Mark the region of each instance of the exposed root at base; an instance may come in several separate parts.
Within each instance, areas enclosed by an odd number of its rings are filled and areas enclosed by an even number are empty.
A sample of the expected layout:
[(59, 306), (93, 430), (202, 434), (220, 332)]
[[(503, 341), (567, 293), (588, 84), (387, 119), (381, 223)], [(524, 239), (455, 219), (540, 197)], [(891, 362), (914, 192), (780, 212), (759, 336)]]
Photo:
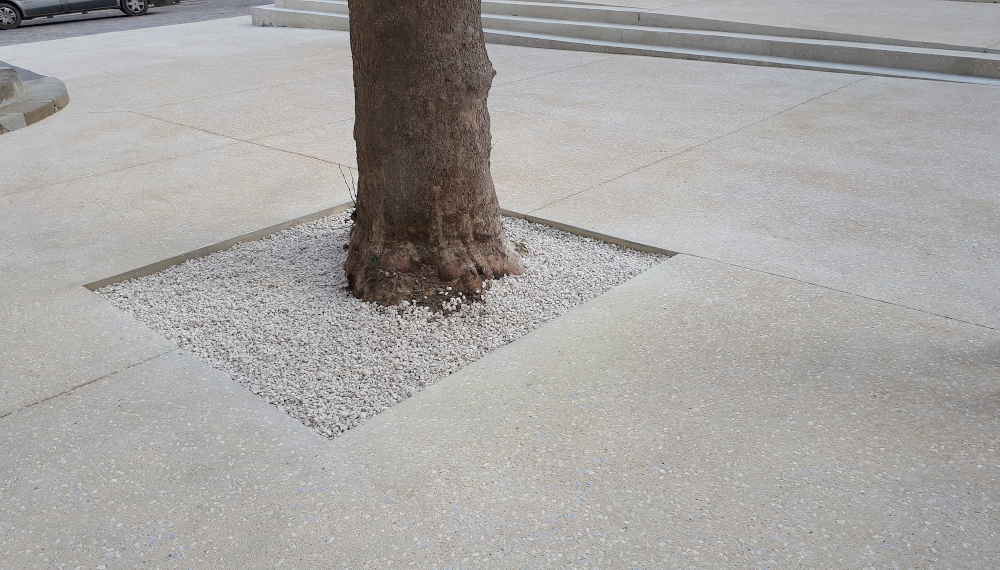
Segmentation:
[(366, 281), (363, 285), (365, 291), (364, 300), (387, 306), (395, 306), (405, 302), (413, 305), (424, 306), (436, 313), (448, 314), (456, 311), (464, 304), (482, 302), (484, 290), (490, 285), (486, 280), (480, 288), (469, 291), (458, 289), (458, 280), (448, 283), (443, 283), (438, 276), (438, 272), (433, 266), (424, 266), (415, 272), (395, 272), (378, 269), (367, 270)]

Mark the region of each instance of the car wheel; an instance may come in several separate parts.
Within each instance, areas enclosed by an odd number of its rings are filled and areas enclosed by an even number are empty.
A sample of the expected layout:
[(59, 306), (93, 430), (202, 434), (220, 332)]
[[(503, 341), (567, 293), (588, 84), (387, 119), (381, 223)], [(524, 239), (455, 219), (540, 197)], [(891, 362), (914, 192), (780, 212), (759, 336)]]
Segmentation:
[(7, 3), (0, 3), (0, 30), (7, 30), (17, 28), (21, 22), (22, 19), (19, 10), (11, 4)]
[(121, 0), (120, 7), (121, 11), (130, 16), (138, 16), (143, 15), (147, 12), (149, 5), (147, 0)]

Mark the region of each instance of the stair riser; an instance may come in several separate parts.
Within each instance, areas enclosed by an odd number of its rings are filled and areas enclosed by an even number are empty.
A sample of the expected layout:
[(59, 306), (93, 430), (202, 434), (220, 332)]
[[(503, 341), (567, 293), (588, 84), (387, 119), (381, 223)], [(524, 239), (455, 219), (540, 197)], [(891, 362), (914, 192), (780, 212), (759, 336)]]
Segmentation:
[[(485, 0), (482, 4), (482, 12), (487, 15), (503, 15), (622, 25), (640, 25), (652, 27), (699, 30), (784, 37), (880, 44), (939, 49), (950, 49), (964, 51), (976, 51), (972, 48), (953, 45), (885, 38), (877, 38), (816, 30), (808, 30), (735, 22), (721, 21), (694, 17), (652, 13), (629, 8), (601, 7), (590, 7), (568, 4), (547, 5), (543, 3), (513, 3), (500, 0)], [(275, 0), (275, 7), (309, 11), (348, 14), (348, 6), (346, 0)], [(985, 49), (986, 53), (1000, 53), (1000, 49)]]
[[(18, 81), (18, 92), (15, 98), (0, 102), (0, 134), (23, 128), (50, 116), (68, 105), (70, 100), (65, 85), (57, 79), (49, 77), (39, 77), (41, 78), (23, 82)], [(0, 78), (6, 77), (6, 82), (10, 84), (10, 77), (3, 71), (8, 68), (0, 68)]]
[(959, 56), (918, 53), (858, 46), (824, 45), (795, 41), (680, 32), (660, 29), (635, 29), (593, 25), (580, 22), (542, 22), (483, 15), (484, 27), (509, 31), (562, 36), (581, 39), (657, 46), (728, 52), (742, 54), (779, 57), (855, 65), (860, 65), (952, 74), (999, 78), (998, 61)]
[(336, 2), (320, 0), (275, 0), (275, 6), (281, 8), (281, 7), (289, 9), (339, 14), (347, 15), (349, 12), (346, 2)]
[(884, 50), (873, 47), (862, 47), (835, 45), (818, 45), (807, 42), (730, 37), (709, 35), (705, 36), (651, 32), (636, 30), (624, 30), (620, 42), (721, 51), (853, 65), (859, 65), (982, 77), (1000, 78), (996, 64), (1000, 62), (959, 55), (917, 53), (895, 50)]
[[(622, 25), (639, 25), (651, 27), (697, 30), (782, 37), (881, 44), (934, 49), (949, 49), (974, 52), (975, 48), (964, 46), (889, 38), (881, 38), (852, 34), (717, 20), (687, 16), (654, 13), (631, 8), (622, 8), (565, 4), (547, 5), (543, 3), (513, 3), (500, 0), (483, 0), (482, 5), (483, 14), (512, 16)], [(1000, 53), (998, 49), (985, 49), (990, 53)]]
[(1000, 62), (996, 61), (990, 61), (980, 60), (976, 62), (974, 74), (973, 75), (979, 77), (1000, 78)]
[(639, 11), (632, 9), (596, 8), (589, 8), (565, 4), (557, 6), (548, 6), (544, 4), (512, 4), (507, 2), (484, 0), (482, 4), (482, 14), (516, 16), (535, 18), (569, 20), (627, 25), (639, 25)]
[(321, 14), (301, 12), (284, 11), (267, 6), (252, 8), (251, 13), (253, 26), (268, 26), (306, 28), (342, 31), (349, 31), (349, 18), (345, 15), (326, 13)]
[(762, 66), (789, 67), (795, 67), (750, 60), (740, 58), (734, 53), (732, 57), (722, 56), (714, 56), (677, 53), (634, 47), (616, 46), (586, 43), (578, 41), (528, 37), (494, 33), (486, 29), (484, 33), (487, 42), (491, 43), (529, 47), (627, 55), (635, 55), (725, 63)]
[[(725, 55), (712, 55), (681, 53), (638, 47), (616, 46), (588, 43), (582, 41), (514, 36), (485, 30), (485, 37), (489, 43), (541, 48), (614, 54), (644, 56), (757, 66), (809, 70), (839, 73), (859, 74), (892, 77), (907, 77), (921, 79), (931, 79), (947, 81), (966, 81), (962, 79), (946, 77), (922, 77), (918, 75), (908, 75), (906, 70), (893, 70), (885, 69), (880, 71), (839, 68), (834, 65), (826, 66), (817, 61), (814, 65), (805, 60), (800, 63), (753, 60), (751, 55), (743, 59), (739, 54)], [(968, 77), (967, 82), (1000, 86), (1000, 79)]]
[[(519, 32), (567, 36), (566, 42), (544, 40), (536, 38), (513, 39), (508, 35), (488, 34), (488, 41), (520, 45), (615, 53), (624, 53), (714, 61), (811, 69), (807, 61), (803, 61), (803, 65), (755, 62), (740, 58), (741, 54), (874, 67), (880, 67), (975, 77), (1000, 78), (1000, 61), (932, 54), (920, 54), (843, 46), (819, 46), (788, 41), (673, 32), (666, 30), (641, 30), (589, 25), (578, 22), (535, 22), (483, 15), (484, 27)], [(275, 7), (259, 7), (252, 10), (253, 24), (261, 26), (280, 26), (349, 31), (348, 14), (285, 11)], [(708, 56), (670, 55), (658, 51), (606, 46), (583, 46), (572, 38), (674, 48), (726, 52), (733, 55)], [(282, 0), (305, 4), (315, 0)]]

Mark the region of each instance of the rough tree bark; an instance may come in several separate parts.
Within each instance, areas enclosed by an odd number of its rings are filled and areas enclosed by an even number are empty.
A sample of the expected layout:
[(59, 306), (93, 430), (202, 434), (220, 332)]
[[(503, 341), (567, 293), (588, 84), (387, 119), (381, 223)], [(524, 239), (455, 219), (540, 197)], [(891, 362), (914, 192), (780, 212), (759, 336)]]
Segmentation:
[(356, 102), (355, 131), (359, 177), (356, 208), (345, 268), (350, 288), (358, 298), (389, 305), (405, 300), (421, 301), (428, 291), (448, 287), (475, 296), (486, 280), (522, 272), (520, 256), (505, 237), (490, 171), (491, 134), (487, 98), (495, 72), (487, 55), (482, 29), (480, 0), (349, 0), (351, 41)]

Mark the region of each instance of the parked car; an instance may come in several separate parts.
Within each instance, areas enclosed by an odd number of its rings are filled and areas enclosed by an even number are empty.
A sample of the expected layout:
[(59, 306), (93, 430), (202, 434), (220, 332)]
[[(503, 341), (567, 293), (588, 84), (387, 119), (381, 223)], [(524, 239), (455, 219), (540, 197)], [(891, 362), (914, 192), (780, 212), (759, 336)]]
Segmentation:
[(34, 18), (65, 14), (95, 11), (109, 9), (118, 9), (130, 16), (141, 16), (147, 12), (149, 5), (149, 0), (0, 0), (0, 30), (12, 29), (18, 27), (22, 21)]

